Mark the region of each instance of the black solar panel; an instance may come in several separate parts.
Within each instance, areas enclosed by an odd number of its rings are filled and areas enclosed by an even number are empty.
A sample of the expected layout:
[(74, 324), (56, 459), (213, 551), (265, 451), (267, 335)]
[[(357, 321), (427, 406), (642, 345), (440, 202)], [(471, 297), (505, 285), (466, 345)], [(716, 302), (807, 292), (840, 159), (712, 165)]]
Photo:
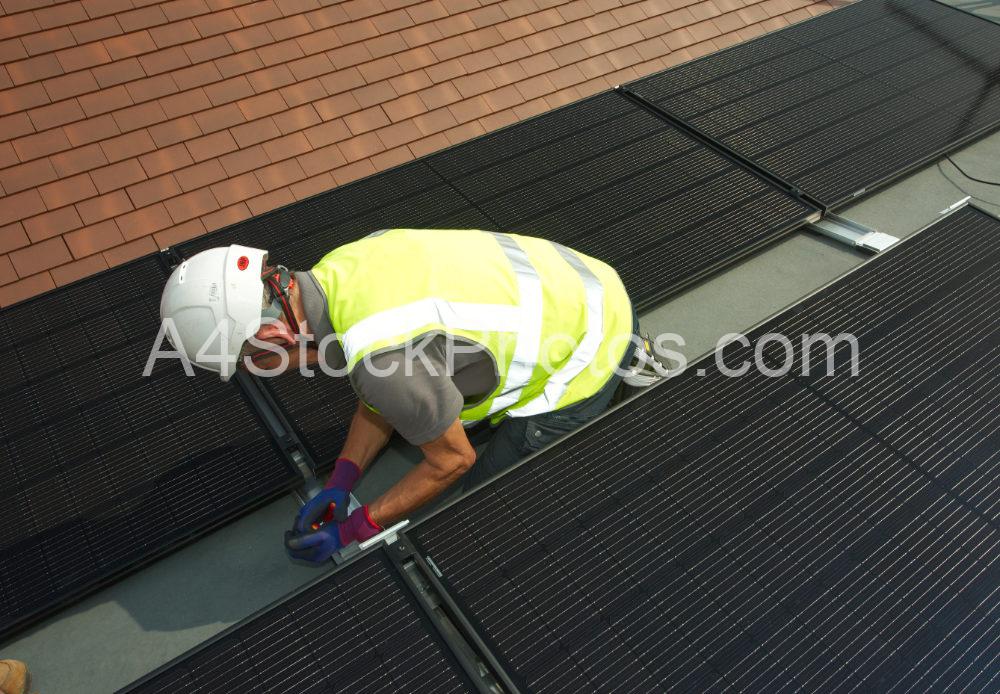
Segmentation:
[(441, 693), (470, 691), (470, 683), (434, 633), (388, 559), (378, 551), (336, 571), (229, 630), (126, 690), (132, 692), (164, 693), (187, 692), (345, 692), (352, 694), (383, 692)]
[(141, 376), (159, 326), (159, 295), (166, 277), (157, 257), (148, 257), (0, 312), (0, 489), (0, 637), (190, 538), (289, 488), (297, 476), (276, 452), (238, 391), (206, 376), (188, 379), (175, 360), (160, 360), (150, 379)]
[[(1000, 231), (1000, 220), (968, 206), (935, 225), (934, 233), (902, 247), (879, 264), (862, 267), (847, 284), (831, 287), (806, 306), (773, 326), (776, 331), (791, 334), (835, 333), (849, 327), (858, 339), (862, 359), (859, 378), (849, 378), (847, 369), (839, 369), (837, 378), (807, 378), (809, 387), (844, 411), (862, 427), (899, 452), (926, 474), (948, 488), (994, 525), (1000, 520), (1000, 407), (1000, 385), (995, 366), (1000, 355)], [(838, 363), (850, 359), (850, 346), (842, 344), (837, 353)], [(793, 372), (801, 372), (801, 359), (794, 364)]]
[(689, 123), (831, 206), (839, 205), (1000, 125), (1000, 26), (930, 0), (863, 0), (835, 12), (632, 83), (630, 87), (644, 98)]
[[(512, 673), (528, 691), (649, 691), (672, 687), (679, 690), (816, 691), (996, 691), (1000, 614), (1000, 540), (990, 502), (996, 495), (997, 437), (960, 410), (948, 429), (926, 429), (954, 454), (951, 469), (967, 471), (962, 487), (913, 456), (924, 449), (908, 432), (893, 439), (853, 414), (848, 398), (913, 371), (922, 373), (930, 354), (921, 350), (895, 353), (900, 360), (888, 374), (872, 364), (871, 385), (852, 390), (846, 379), (767, 378), (754, 370), (741, 378), (725, 378), (708, 361), (661, 385), (408, 532), (441, 570), (446, 584)], [(895, 324), (928, 319), (923, 296), (963, 327), (946, 337), (932, 328), (936, 340), (959, 346), (941, 368), (955, 371), (965, 349), (964, 374), (997, 348), (995, 291), (981, 295), (981, 310), (962, 303), (996, 273), (1000, 224), (967, 210), (898, 247), (756, 332), (795, 331), (810, 313), (835, 306), (821, 326), (834, 332), (852, 328), (872, 337), (862, 347), (862, 374), (868, 350), (896, 344)], [(995, 407), (996, 369), (962, 380), (960, 386)], [(724, 353), (730, 367), (752, 357), (752, 350), (734, 343)], [(819, 392), (815, 384), (838, 382), (844, 391), (835, 397)], [(936, 425), (948, 417), (937, 412), (913, 426)], [(839, 311), (845, 301), (859, 312)]]
[(637, 306), (644, 308), (698, 279), (800, 226), (815, 210), (730, 161), (620, 95), (606, 92), (428, 157), (426, 162), (505, 231), (545, 237), (608, 262), (618, 271)]

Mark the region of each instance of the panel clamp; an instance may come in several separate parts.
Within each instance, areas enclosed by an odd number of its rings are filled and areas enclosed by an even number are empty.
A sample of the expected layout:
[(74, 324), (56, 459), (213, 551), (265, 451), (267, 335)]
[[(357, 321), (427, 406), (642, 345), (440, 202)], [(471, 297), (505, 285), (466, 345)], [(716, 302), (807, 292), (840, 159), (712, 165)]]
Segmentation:
[(852, 247), (874, 253), (878, 253), (887, 249), (899, 241), (898, 237), (883, 233), (850, 219), (829, 212), (824, 218), (806, 225), (811, 231), (828, 237)]
[[(360, 543), (353, 542), (332, 555), (332, 558), (336, 565), (340, 565), (349, 561), (355, 556), (382, 542), (390, 545), (396, 542), (398, 538), (398, 534), (405, 526), (409, 524), (409, 520), (405, 519), (393, 525), (374, 536)], [(351, 496), (351, 503), (357, 503), (352, 494)]]

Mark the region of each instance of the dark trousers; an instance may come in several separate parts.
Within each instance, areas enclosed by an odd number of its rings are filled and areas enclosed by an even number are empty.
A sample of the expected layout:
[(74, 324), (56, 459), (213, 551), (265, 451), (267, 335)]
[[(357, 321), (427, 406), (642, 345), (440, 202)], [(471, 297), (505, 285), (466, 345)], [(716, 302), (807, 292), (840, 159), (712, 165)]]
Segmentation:
[[(630, 366), (634, 350), (634, 344), (630, 343), (623, 356), (619, 369), (597, 393), (583, 400), (561, 409), (528, 417), (507, 418), (498, 425), (489, 442), (463, 480), (465, 489), (469, 489), (497, 475), (522, 459), (546, 446), (558, 438), (575, 430), (607, 410), (622, 379), (621, 373)], [(638, 319), (633, 313), (633, 334), (638, 334)]]

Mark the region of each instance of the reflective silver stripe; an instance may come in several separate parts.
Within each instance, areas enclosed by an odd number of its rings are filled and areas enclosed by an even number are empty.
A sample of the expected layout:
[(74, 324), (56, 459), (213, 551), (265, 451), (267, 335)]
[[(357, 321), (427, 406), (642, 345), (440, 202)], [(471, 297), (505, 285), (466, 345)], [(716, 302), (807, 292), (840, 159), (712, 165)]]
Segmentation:
[(526, 253), (512, 236), (498, 233), (493, 233), (512, 266), (517, 282), (522, 320), (522, 324), (517, 332), (515, 348), (499, 395), (494, 398), (489, 411), (490, 416), (518, 402), (524, 389), (529, 383), (538, 361), (543, 323), (543, 296), (541, 280)]
[(404, 334), (428, 325), (439, 324), (449, 328), (488, 332), (488, 331), (517, 332), (523, 323), (520, 306), (455, 302), (433, 297), (429, 297), (408, 304), (385, 310), (369, 316), (351, 326), (343, 336), (343, 345), (349, 366), (355, 363), (354, 356), (375, 343)]
[(529, 416), (554, 410), (566, 391), (570, 382), (584, 370), (597, 357), (604, 334), (604, 289), (600, 280), (580, 259), (575, 252), (558, 244), (553, 244), (566, 262), (578, 273), (584, 286), (587, 311), (587, 326), (585, 334), (564, 366), (550, 376), (541, 394), (524, 405), (508, 412), (509, 416), (518, 417)]

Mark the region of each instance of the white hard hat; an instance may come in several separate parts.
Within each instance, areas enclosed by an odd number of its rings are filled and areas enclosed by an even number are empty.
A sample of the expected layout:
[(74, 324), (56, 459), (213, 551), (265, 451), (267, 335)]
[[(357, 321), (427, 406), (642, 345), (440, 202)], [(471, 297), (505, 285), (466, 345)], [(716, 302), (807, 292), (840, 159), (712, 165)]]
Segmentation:
[(262, 277), (267, 251), (236, 245), (214, 248), (198, 253), (175, 268), (168, 280), (161, 297), (160, 310), (161, 321), (172, 320), (174, 329), (165, 333), (175, 349), (183, 353), (195, 365), (220, 374), (223, 381), (228, 381), (235, 371), (240, 352), (246, 340), (257, 332), (261, 325), (264, 284)]

